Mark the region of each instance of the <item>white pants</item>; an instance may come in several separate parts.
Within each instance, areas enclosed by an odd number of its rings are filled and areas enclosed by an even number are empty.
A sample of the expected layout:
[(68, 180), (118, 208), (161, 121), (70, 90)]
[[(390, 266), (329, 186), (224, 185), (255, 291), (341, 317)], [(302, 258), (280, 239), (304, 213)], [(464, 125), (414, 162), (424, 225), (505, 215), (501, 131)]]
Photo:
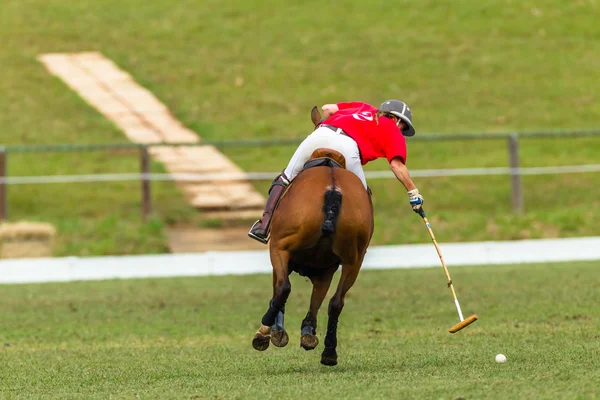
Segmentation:
[(314, 151), (319, 148), (329, 148), (340, 152), (345, 158), (347, 169), (355, 174), (359, 177), (366, 189), (367, 185), (363, 169), (361, 163), (359, 150), (355, 141), (349, 137), (336, 132), (326, 127), (319, 127), (303, 141), (297, 149), (284, 172), (287, 177), (291, 182), (302, 170), (305, 163), (307, 162)]

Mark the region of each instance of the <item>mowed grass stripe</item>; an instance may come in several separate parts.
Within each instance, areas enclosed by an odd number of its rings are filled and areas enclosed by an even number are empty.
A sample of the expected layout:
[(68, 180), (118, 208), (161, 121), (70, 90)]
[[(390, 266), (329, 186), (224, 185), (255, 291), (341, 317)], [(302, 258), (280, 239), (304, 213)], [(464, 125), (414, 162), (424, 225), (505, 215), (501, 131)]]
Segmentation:
[[(299, 348), (299, 326), (307, 310), (311, 285), (298, 275), (292, 275), (292, 292), (286, 308), (286, 326), (291, 339), (287, 348), (255, 352), (249, 343), (267, 306), (271, 290), (271, 278), (264, 276), (185, 278), (3, 286), (4, 295), (0, 301), (3, 318), (0, 379), (0, 389), (5, 396), (21, 398), (133, 398), (137, 396), (145, 398), (303, 398), (453, 398), (599, 398), (597, 382), (600, 377), (598, 333), (600, 314), (596, 305), (600, 265), (596, 262), (505, 266), (485, 268), (463, 267), (451, 271), (465, 313), (477, 312), (481, 320), (453, 336), (446, 331), (458, 319), (441, 268), (387, 271), (363, 271), (348, 295), (339, 326), (339, 366), (330, 368), (319, 365), (320, 345), (314, 353)], [(322, 341), (326, 324), (326, 302), (319, 317), (318, 333)], [(506, 354), (509, 362), (501, 365), (494, 363), (496, 353)]]

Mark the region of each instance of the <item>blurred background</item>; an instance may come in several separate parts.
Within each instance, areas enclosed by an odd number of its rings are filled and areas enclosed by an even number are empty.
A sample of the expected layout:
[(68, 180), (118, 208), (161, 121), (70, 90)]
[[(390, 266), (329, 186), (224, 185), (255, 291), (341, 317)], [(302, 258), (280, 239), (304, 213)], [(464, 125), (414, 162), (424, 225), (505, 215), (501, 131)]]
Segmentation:
[[(600, 32), (597, 1), (390, 1), (284, 2), (277, 1), (115, 0), (69, 2), (62, 0), (3, 0), (0, 16), (0, 203), (4, 258), (42, 255), (85, 256), (263, 248), (245, 236), (250, 224), (259, 217), (271, 178), (285, 167), (300, 140), (311, 132), (310, 111), (314, 105), (345, 101), (362, 101), (377, 105), (392, 97), (409, 103), (418, 135), (408, 139), (408, 166), (423, 196), (439, 240), (455, 242), (600, 235), (597, 220), (600, 201), (600, 105), (598, 97), (600, 62)], [(174, 135), (168, 124), (150, 126), (161, 142), (185, 142), (193, 144), (168, 156), (144, 144), (158, 141), (135, 138), (83, 94), (54, 72), (40, 57), (46, 54), (74, 54), (82, 52), (99, 54), (162, 102), (169, 116), (198, 137)], [(374, 195), (376, 227), (372, 245), (429, 242), (429, 238), (408, 204), (406, 193), (398, 182), (379, 172), (390, 170), (384, 159), (367, 166)], [(111, 94), (127, 103), (134, 116), (152, 124), (155, 108), (136, 110), (143, 98), (124, 98), (116, 88)], [(179, 156), (187, 159), (190, 166), (178, 170), (174, 165)], [(193, 178), (177, 183), (177, 172), (192, 173)], [(213, 177), (204, 173), (232, 173), (236, 176)]]

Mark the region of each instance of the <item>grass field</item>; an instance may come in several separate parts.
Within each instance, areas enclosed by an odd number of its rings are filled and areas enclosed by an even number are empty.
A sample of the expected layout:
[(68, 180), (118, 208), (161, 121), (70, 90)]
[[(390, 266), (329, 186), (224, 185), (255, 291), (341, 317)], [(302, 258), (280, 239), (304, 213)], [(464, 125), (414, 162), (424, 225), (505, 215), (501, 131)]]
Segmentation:
[[(411, 105), (419, 135), (429, 133), (517, 131), (600, 128), (600, 104), (597, 97), (597, 72), (600, 67), (600, 34), (598, 2), (557, 0), (464, 2), (405, 1), (337, 2), (334, 10), (312, 0), (293, 5), (270, 1), (152, 1), (128, 0), (124, 1), (4, 0), (0, 17), (0, 66), (0, 143), (5, 144), (102, 143), (124, 142), (126, 137), (61, 82), (47, 73), (35, 57), (48, 52), (101, 51), (157, 95), (187, 125), (209, 140), (305, 136), (310, 130), (308, 115), (312, 105), (345, 100), (362, 100), (377, 104), (386, 98), (399, 97)], [(9, 208), (11, 219), (43, 220), (56, 224), (60, 232), (56, 255), (85, 255), (166, 252), (164, 226), (171, 224), (201, 224), (201, 218), (185, 204), (172, 184), (155, 184), (156, 217), (146, 224), (140, 221), (138, 183), (10, 186)], [(519, 217), (510, 215), (508, 178), (419, 179), (417, 183), (431, 212), (452, 240), (505, 239), (524, 237), (592, 235), (600, 234), (591, 217), (600, 197), (596, 174), (525, 179), (527, 212)], [(139, 163), (134, 155), (109, 153), (51, 154), (9, 154), (9, 172), (12, 176), (137, 171)], [(410, 169), (460, 167), (506, 166), (506, 144), (499, 141), (408, 143)], [(370, 182), (375, 194), (377, 228), (374, 244), (426, 241), (406, 204), (406, 195), (397, 183), (387, 180)], [(599, 162), (600, 138), (581, 139), (539, 139), (523, 142), (522, 163), (526, 166), (562, 165)], [(294, 150), (288, 147), (277, 149), (226, 149), (227, 154), (248, 171), (281, 171)], [(378, 163), (370, 169), (385, 169), (385, 163)]]
[[(446, 330), (458, 320), (441, 268), (386, 271), (363, 271), (348, 296), (338, 330), (340, 365), (328, 368), (319, 364), (320, 345), (314, 353), (299, 348), (299, 325), (307, 310), (311, 286), (304, 279), (293, 274), (292, 293), (287, 305), (286, 323), (291, 342), (285, 349), (270, 348), (261, 354), (252, 349), (250, 341), (268, 304), (271, 280), (268, 275), (112, 281), (3, 286), (0, 307), (3, 317), (0, 341), (0, 392), (3, 398), (163, 398), (235, 399), (322, 398), (383, 399), (392, 398), (465, 399), (591, 399), (600, 397), (600, 357), (598, 292), (600, 283), (597, 263), (589, 263), (453, 268), (452, 273), (464, 314), (479, 313), (479, 322), (451, 336)], [(324, 312), (320, 314), (318, 332), (322, 343), (326, 318)], [(494, 362), (496, 353), (506, 354), (509, 362), (501, 365)]]

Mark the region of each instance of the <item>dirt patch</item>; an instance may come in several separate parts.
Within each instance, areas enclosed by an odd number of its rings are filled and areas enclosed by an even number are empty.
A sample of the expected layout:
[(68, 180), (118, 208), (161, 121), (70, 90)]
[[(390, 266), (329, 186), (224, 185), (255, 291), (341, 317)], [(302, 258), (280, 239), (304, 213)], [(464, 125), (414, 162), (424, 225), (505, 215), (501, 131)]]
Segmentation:
[(247, 234), (249, 226), (245, 227), (209, 228), (181, 227), (167, 228), (168, 242), (169, 249), (173, 253), (191, 253), (211, 251), (259, 250), (267, 250), (268, 246), (260, 243), (248, 237)]
[(27, 258), (50, 257), (52, 256), (53, 243), (56, 232), (55, 228), (50, 223), (28, 222), (23, 221), (15, 223), (4, 223), (0, 224), (0, 258)]

